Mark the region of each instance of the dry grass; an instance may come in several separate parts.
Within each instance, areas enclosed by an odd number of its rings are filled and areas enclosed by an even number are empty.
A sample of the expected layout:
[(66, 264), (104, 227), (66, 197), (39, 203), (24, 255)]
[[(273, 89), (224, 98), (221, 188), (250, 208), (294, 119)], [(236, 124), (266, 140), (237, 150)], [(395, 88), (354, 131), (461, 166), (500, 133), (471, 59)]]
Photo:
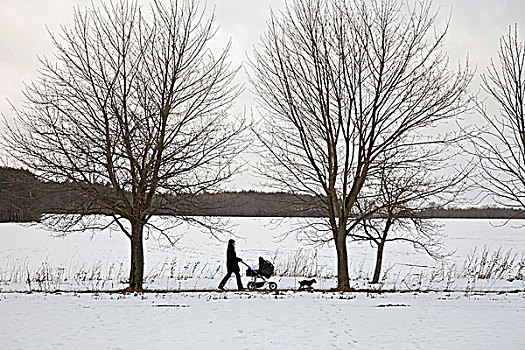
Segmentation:
[[(369, 284), (372, 272), (362, 261), (352, 272), (352, 284), (354, 288), (369, 288), (380, 289), (384, 287), (393, 290), (453, 290), (461, 283), (463, 290), (472, 290), (483, 281), (525, 281), (525, 257), (516, 253), (511, 249), (505, 251), (501, 248), (491, 251), (486, 247), (472, 249), (462, 263), (441, 263), (425, 269), (414, 267), (402, 271), (394, 270), (392, 266), (384, 268), (380, 283), (373, 285)], [(62, 289), (65, 286), (79, 290), (119, 289), (126, 286), (128, 275), (128, 266), (123, 263), (114, 263), (108, 264), (98, 260), (91, 265), (85, 265), (53, 266), (47, 261), (42, 262), (37, 268), (29, 269), (28, 259), (16, 262), (11, 259), (0, 272), (0, 290), (2, 285), (17, 284), (25, 285), (28, 291), (41, 291), (50, 292)], [(180, 262), (175, 258), (170, 258), (154, 266), (145, 273), (145, 284), (164, 283), (167, 290), (180, 288), (182, 280), (199, 279), (219, 280), (225, 272), (224, 263), (215, 261), (199, 262)], [(301, 250), (286, 252), (276, 251), (270, 259), (275, 265), (275, 278), (315, 278), (328, 280), (335, 279), (331, 268), (320, 263), (317, 251)]]

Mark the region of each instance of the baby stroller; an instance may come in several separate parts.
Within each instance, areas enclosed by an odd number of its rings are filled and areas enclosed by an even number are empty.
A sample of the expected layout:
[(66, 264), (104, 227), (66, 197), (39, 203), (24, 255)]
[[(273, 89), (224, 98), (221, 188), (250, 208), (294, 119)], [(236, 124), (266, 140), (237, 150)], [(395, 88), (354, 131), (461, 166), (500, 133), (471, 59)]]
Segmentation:
[[(248, 282), (247, 286), (249, 290), (255, 290), (259, 288), (263, 288), (267, 282), (268, 284), (268, 289), (272, 291), (277, 289), (277, 284), (274, 282), (268, 282), (267, 279), (271, 277), (274, 271), (274, 267), (273, 264), (265, 260), (261, 257), (259, 257), (259, 264), (258, 269), (253, 269), (244, 262), (242, 263), (247, 266), (246, 276), (250, 277), (254, 277), (252, 281)], [(263, 280), (261, 281), (257, 281), (258, 278)]]

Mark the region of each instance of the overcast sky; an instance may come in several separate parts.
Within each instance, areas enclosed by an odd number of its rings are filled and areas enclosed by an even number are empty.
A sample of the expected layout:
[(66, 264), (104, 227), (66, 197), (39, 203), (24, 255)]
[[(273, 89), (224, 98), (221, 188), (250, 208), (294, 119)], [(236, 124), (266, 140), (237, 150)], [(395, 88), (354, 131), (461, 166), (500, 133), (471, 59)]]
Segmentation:
[[(0, 0), (0, 113), (8, 116), (12, 113), (8, 100), (15, 105), (19, 103), (24, 82), (29, 82), (35, 77), (38, 66), (37, 56), (52, 56), (53, 50), (46, 27), (52, 32), (58, 32), (60, 25), (71, 25), (74, 6), (88, 6), (92, 0)], [(506, 33), (510, 24), (518, 23), (521, 39), (525, 39), (525, 0), (434, 0), (434, 8), (440, 12), (441, 24), (451, 15), (450, 27), (446, 39), (446, 48), (453, 62), (463, 61), (468, 53), (472, 65), (477, 65), (477, 74), (484, 72), (491, 56), (496, 57), (499, 37)], [(264, 31), (270, 8), (277, 10), (283, 7), (285, 0), (208, 0), (208, 6), (215, 6), (217, 23), (220, 27), (219, 38), (232, 40), (231, 58), (235, 63), (240, 65)], [(253, 103), (247, 91), (241, 99), (238, 108), (246, 107), (250, 111)], [(471, 89), (478, 89), (477, 80)]]

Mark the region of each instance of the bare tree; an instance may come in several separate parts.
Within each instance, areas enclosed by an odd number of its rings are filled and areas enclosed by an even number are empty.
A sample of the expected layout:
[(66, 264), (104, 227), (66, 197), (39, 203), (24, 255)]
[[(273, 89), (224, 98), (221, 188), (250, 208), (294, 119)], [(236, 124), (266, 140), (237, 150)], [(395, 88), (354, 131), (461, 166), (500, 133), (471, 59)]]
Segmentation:
[(433, 28), (437, 16), (432, 13), (429, 0), (413, 4), (389, 0), (309, 0), (295, 1), (279, 14), (272, 14), (267, 31), (255, 53), (252, 65), (255, 71), (253, 80), (259, 103), (263, 108), (264, 128), (257, 135), (269, 154), (263, 161), (262, 171), (282, 189), (296, 193), (305, 193), (318, 196), (328, 219), (325, 239), (335, 242), (337, 258), (338, 290), (349, 289), (347, 238), (354, 224), (351, 213), (368, 176), (377, 170), (381, 160), (380, 156), (395, 147), (401, 152), (423, 143), (445, 141), (436, 134), (432, 140), (419, 141), (417, 136), (425, 132), (432, 134), (431, 128), (453, 119), (465, 110), (467, 104), (466, 89), (472, 74), (466, 69), (455, 73), (449, 70), (447, 57), (441, 50), (446, 30), (436, 33)]
[(456, 172), (452, 166), (453, 152), (447, 152), (442, 146), (424, 149), (417, 149), (401, 154), (390, 153), (383, 156), (383, 160), (379, 167), (379, 171), (371, 176), (356, 203), (357, 211), (357, 229), (349, 234), (350, 238), (355, 241), (367, 241), (376, 248), (376, 260), (372, 283), (378, 283), (381, 273), (384, 249), (387, 242), (405, 242), (413, 245), (416, 250), (422, 250), (435, 259), (442, 259), (445, 255), (442, 249), (443, 236), (440, 225), (426, 216), (425, 212), (435, 209), (441, 209), (452, 202), (456, 203), (457, 198), (466, 188), (466, 179), (470, 172), (468, 166)]
[(155, 227), (150, 218), (157, 213), (182, 215), (181, 205), (189, 203), (194, 195), (205, 191), (212, 191), (235, 171), (233, 159), (242, 149), (241, 133), (245, 127), (242, 121), (232, 122), (228, 115), (228, 110), (239, 89), (231, 83), (237, 69), (230, 69), (227, 59), (229, 44), (215, 57), (208, 47), (216, 31), (213, 16), (207, 17), (205, 9), (201, 9), (195, 0), (152, 1), (150, 12), (145, 13), (135, 0), (120, 0), (82, 11), (76, 9), (73, 28), (63, 28), (61, 34), (52, 36), (56, 51), (55, 60), (42, 59), (39, 78), (25, 88), (25, 106), (15, 109), (16, 115), (13, 123), (7, 123), (3, 143), (5, 149), (22, 164), (36, 173), (41, 179), (59, 182), (78, 195), (76, 208), (65, 211), (66, 215), (49, 222), (62, 230), (71, 230), (74, 224), (82, 223), (92, 228), (106, 227), (86, 214), (101, 213), (113, 218), (109, 224), (116, 225), (129, 237), (131, 244), (131, 261), (129, 289), (139, 291), (143, 289), (144, 260), (143, 237), (145, 227)]
[(489, 100), (497, 106), (498, 110), (495, 114), (489, 113), (485, 105), (481, 104), (478, 109), (487, 123), (486, 127), (480, 130), (473, 143), (474, 147), (474, 154), (479, 157), (481, 168), (481, 178), (477, 183), (488, 195), (500, 205), (509, 206), (521, 210), (525, 210), (525, 42), (519, 40), (517, 24), (513, 29), (509, 27), (508, 34), (501, 38), (497, 61), (492, 60), (486, 74), (481, 74), (483, 90), (488, 94)]

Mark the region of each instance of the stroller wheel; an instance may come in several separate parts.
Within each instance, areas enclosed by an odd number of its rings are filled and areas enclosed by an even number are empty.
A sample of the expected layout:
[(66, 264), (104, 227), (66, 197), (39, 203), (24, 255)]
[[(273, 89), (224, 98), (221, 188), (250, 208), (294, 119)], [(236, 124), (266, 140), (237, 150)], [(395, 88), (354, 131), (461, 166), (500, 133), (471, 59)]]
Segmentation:
[(255, 282), (249, 282), (247, 285), (248, 289), (252, 291), (255, 290), (256, 290), (257, 287)]
[(269, 285), (269, 290), (273, 291), (277, 289), (277, 284), (274, 282), (270, 282)]

